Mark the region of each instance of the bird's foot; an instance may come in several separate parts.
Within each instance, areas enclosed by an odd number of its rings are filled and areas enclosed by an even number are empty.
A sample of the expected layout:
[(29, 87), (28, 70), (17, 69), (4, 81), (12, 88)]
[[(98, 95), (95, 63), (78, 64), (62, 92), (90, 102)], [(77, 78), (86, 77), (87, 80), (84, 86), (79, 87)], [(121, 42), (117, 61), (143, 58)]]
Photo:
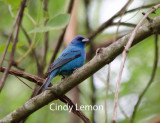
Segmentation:
[(64, 74), (63, 76), (62, 74), (62, 79), (60, 80), (64, 80), (65, 78)]

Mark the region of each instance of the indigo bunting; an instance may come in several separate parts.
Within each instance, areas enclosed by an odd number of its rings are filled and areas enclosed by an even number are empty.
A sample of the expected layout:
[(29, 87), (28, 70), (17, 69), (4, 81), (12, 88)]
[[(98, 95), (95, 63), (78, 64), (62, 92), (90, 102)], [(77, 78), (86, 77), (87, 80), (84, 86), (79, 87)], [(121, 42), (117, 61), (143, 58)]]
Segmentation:
[(45, 91), (47, 87), (48, 87), (51, 82), (51, 81), (55, 76), (60, 75), (65, 76), (63, 75), (68, 75), (72, 74), (75, 69), (81, 67), (84, 63), (86, 58), (85, 45), (85, 44), (88, 40), (88, 39), (81, 36), (76, 36), (70, 43), (68, 46), (60, 55), (51, 65), (47, 73), (48, 73), (48, 77), (47, 78), (42, 86), (44, 87), (43, 90), (44, 91)]

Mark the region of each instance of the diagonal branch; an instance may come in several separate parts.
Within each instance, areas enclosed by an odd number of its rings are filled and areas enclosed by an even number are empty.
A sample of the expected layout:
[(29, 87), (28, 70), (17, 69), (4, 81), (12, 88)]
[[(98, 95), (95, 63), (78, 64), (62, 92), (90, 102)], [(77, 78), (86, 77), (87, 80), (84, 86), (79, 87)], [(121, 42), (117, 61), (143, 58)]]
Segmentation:
[[(51, 89), (44, 92), (39, 95), (34, 97), (25, 103), (25, 104), (9, 114), (1, 120), (0, 121), (1, 122), (17, 122), (24, 118), (28, 116), (37, 110), (46, 105), (50, 102), (60, 97), (66, 93), (74, 87), (79, 84), (84, 80), (97, 71), (107, 64), (114, 60), (123, 50), (128, 40), (131, 35), (131, 33), (124, 36), (109, 46), (108, 47), (99, 49), (96, 56), (90, 61), (82, 67), (80, 68), (74, 73), (59, 83), (55, 84)], [(150, 23), (147, 23), (140, 27), (137, 31), (135, 37), (133, 41), (132, 46), (135, 45), (140, 42), (144, 39), (148, 37), (154, 33), (152, 32), (154, 31), (150, 30)], [(152, 27), (155, 32), (160, 32), (160, 16), (153, 19)]]
[(12, 50), (11, 53), (9, 61), (8, 66), (4, 73), (3, 73), (2, 77), (0, 81), (0, 91), (1, 91), (4, 85), (4, 83), (8, 74), (9, 69), (11, 68), (14, 57), (15, 52), (16, 48), (16, 45), (17, 43), (19, 30), (23, 15), (24, 7), (25, 9), (25, 4), (27, 0), (23, 0), (21, 3), (20, 10), (19, 8), (17, 23), (17, 27), (15, 35), (13, 42)]
[[(127, 54), (129, 50), (136, 35), (137, 30), (138, 30), (143, 23), (145, 19), (147, 19), (148, 16), (160, 7), (160, 4), (159, 4), (155, 6), (147, 12), (137, 25), (131, 34), (131, 35), (123, 51), (122, 55), (122, 59), (120, 67), (120, 70), (116, 86), (116, 89), (114, 103), (114, 107), (113, 112), (112, 123), (115, 123), (116, 121), (117, 109), (118, 99), (120, 87), (120, 84), (123, 71), (124, 65), (126, 60)], [(151, 27), (150, 30), (152, 30)]]
[(13, 35), (14, 30), (16, 26), (18, 19), (18, 17), (20, 10), (17, 15), (13, 24), (13, 26), (10, 34), (8, 38), (7, 43), (1, 58), (0, 63), (0, 68), (2, 65), (7, 52), (7, 50), (9, 46), (11, 39)]
[(25, 85), (33, 91), (32, 87), (31, 87), (22, 80), (17, 76), (15, 75), (16, 78)]
[[(19, 76), (17, 77), (21, 77), (35, 83), (41, 86), (43, 83), (45, 79), (39, 77), (35, 75), (30, 74), (23, 71), (16, 70), (12, 69), (11, 68), (8, 72), (9, 74)], [(5, 67), (1, 67), (0, 70), (0, 72), (3, 72), (7, 69)]]

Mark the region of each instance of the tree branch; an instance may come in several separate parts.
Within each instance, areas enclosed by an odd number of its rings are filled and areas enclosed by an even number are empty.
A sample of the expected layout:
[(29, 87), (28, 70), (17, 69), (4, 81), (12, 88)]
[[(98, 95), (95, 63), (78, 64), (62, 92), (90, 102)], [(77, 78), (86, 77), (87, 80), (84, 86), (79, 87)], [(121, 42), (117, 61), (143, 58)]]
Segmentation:
[[(117, 82), (115, 95), (114, 104), (113, 115), (112, 119), (112, 123), (115, 123), (116, 121), (117, 108), (118, 100), (120, 85), (122, 75), (124, 66), (126, 60), (127, 54), (129, 50), (136, 35), (137, 30), (138, 30), (143, 23), (146, 18), (147, 20), (147, 18), (153, 11), (154, 13), (156, 9), (157, 10), (160, 6), (160, 4), (159, 4), (155, 6), (147, 12), (137, 25), (131, 34), (131, 35), (123, 51), (122, 55), (122, 59), (120, 67), (120, 70)], [(150, 30), (152, 30), (151, 27)], [(151, 22), (150, 25), (152, 24)]]
[[(12, 69), (11, 68), (8, 72), (9, 74), (18, 76), (28, 80), (37, 84), (41, 86), (43, 83), (45, 79), (39, 77), (35, 75), (32, 75), (23, 71), (16, 70)], [(7, 69), (5, 67), (1, 67), (0, 70), (0, 72), (3, 72)]]
[[(97, 71), (107, 64), (114, 60), (123, 50), (128, 40), (131, 35), (131, 33), (130, 33), (125, 36), (121, 38), (117, 41), (112, 44), (108, 47), (99, 49), (97, 52), (97, 55), (90, 61), (82, 67), (80, 68), (74, 73), (59, 83), (55, 84), (51, 89), (52, 90), (48, 90), (35, 97), (34, 97), (25, 103), (25, 104), (9, 114), (1, 120), (0, 121), (1, 122), (17, 122), (24, 118), (28, 116), (37, 110), (46, 105), (50, 102), (60, 97), (66, 93), (71, 89), (82, 82), (84, 80)], [(132, 46), (140, 42), (144, 39), (148, 37), (154, 33), (152, 32), (154, 31), (150, 30), (150, 23), (146, 23), (137, 30), (135, 37), (133, 41)], [(153, 19), (152, 27), (155, 32), (160, 32), (160, 16)]]

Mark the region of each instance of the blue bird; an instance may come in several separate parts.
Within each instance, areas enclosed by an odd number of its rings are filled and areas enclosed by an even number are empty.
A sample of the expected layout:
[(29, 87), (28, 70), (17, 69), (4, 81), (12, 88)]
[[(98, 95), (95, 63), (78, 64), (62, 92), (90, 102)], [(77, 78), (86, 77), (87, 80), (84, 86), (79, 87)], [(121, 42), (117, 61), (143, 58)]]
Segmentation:
[(45, 91), (47, 87), (48, 87), (51, 82), (51, 81), (55, 76), (60, 75), (65, 76), (63, 75), (68, 75), (72, 74), (75, 69), (81, 67), (84, 63), (86, 58), (85, 45), (85, 44), (88, 40), (88, 39), (81, 36), (76, 36), (70, 43), (68, 46), (60, 55), (51, 65), (47, 73), (48, 73), (48, 77), (47, 78), (42, 86), (44, 87), (43, 90), (44, 91)]

